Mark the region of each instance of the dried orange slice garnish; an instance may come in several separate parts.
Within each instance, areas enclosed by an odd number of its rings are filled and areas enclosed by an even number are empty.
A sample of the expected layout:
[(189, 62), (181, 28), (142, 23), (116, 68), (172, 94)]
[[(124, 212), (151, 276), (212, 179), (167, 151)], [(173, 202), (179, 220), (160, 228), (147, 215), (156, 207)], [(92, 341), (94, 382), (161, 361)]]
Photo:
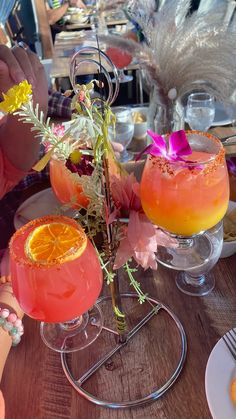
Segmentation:
[(35, 262), (49, 264), (69, 261), (78, 258), (85, 250), (87, 243), (87, 237), (82, 228), (78, 227), (78, 229), (71, 225), (60, 222), (52, 222), (35, 228), (26, 241), (25, 251), (28, 257)]
[(233, 402), (234, 403), (236, 404), (236, 378), (232, 380), (230, 387), (230, 395)]

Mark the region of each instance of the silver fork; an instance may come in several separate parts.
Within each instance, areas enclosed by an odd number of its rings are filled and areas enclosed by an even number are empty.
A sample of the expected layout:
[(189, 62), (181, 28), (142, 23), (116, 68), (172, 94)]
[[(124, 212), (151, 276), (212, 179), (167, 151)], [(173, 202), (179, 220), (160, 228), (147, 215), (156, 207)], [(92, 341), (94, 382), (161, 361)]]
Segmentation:
[(235, 360), (236, 362), (236, 331), (233, 329), (230, 330), (230, 331), (226, 333), (223, 337), (224, 342), (231, 354)]
[(220, 138), (220, 140), (222, 143), (224, 147), (235, 145), (236, 145), (236, 134), (232, 135), (226, 137)]

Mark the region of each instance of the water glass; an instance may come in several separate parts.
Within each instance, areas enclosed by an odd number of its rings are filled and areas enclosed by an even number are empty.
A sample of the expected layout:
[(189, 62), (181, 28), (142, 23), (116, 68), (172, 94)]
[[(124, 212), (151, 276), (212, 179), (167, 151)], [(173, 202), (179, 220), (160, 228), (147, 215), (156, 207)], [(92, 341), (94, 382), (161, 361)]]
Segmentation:
[(199, 92), (197, 93), (192, 93), (188, 98), (186, 112), (186, 118), (187, 122), (192, 130), (207, 131), (211, 126), (214, 120), (215, 114), (215, 108), (214, 97), (208, 93), (204, 92)]

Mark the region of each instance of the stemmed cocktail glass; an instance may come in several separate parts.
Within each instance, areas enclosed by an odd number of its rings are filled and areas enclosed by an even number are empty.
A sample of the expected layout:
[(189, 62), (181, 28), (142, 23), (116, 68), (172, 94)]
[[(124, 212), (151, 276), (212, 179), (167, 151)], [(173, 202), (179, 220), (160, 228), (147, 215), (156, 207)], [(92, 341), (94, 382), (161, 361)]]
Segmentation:
[(45, 343), (52, 349), (59, 352), (73, 352), (84, 348), (91, 344), (101, 332), (103, 323), (102, 315), (99, 307), (94, 304), (101, 291), (103, 280), (99, 259), (94, 248), (81, 227), (71, 218), (60, 216), (48, 216), (31, 221), (16, 232), (13, 236), (10, 243), (10, 266), (12, 282), (14, 293), (23, 311), (31, 317), (41, 321), (41, 335)]
[[(228, 174), (226, 166), (223, 146), (217, 138), (207, 133), (195, 131), (186, 132), (188, 142), (192, 150), (191, 154), (186, 156), (185, 160), (177, 159), (168, 159), (168, 156), (149, 156), (144, 169), (141, 182), (141, 198), (143, 209), (150, 220), (176, 238), (176, 248), (171, 248), (159, 246), (157, 253), (157, 261), (166, 266), (181, 271), (190, 271), (196, 268), (204, 268), (214, 256), (214, 247), (208, 231), (218, 224), (222, 219), (228, 207), (229, 195), (229, 189)], [(165, 140), (168, 149), (170, 135), (165, 135)], [(198, 288), (196, 295), (202, 295)], [(196, 287), (201, 287), (201, 283), (196, 283)]]
[[(131, 62), (132, 60), (132, 56), (117, 48), (111, 48), (111, 47), (106, 50), (106, 53), (118, 69), (118, 75), (119, 83), (125, 83), (129, 82), (133, 80), (133, 76), (124, 74), (124, 68), (128, 66)], [(115, 79), (112, 80), (115, 82)]]

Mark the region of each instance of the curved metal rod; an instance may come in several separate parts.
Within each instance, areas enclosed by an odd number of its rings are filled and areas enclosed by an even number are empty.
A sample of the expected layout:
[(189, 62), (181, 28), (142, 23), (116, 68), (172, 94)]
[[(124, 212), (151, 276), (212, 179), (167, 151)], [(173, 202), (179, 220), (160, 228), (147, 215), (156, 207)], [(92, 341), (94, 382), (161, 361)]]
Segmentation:
[[(117, 69), (109, 57), (102, 51), (95, 47), (89, 46), (80, 47), (76, 53), (72, 56), (70, 67), (70, 80), (74, 91), (77, 93), (76, 84), (75, 82), (76, 72), (79, 67), (80, 66), (85, 63), (91, 62), (97, 66), (104, 73), (108, 83), (109, 91), (108, 98), (106, 102), (111, 105), (117, 97), (119, 90), (119, 80), (118, 73)], [(115, 89), (113, 88), (113, 84), (109, 73), (105, 67), (98, 61), (94, 59), (88, 58), (84, 58), (83, 56), (86, 52), (91, 54), (91, 53), (100, 55), (107, 63), (110, 66), (115, 78)]]
[[(80, 380), (76, 380), (72, 375), (69, 369), (66, 358), (66, 354), (61, 354), (61, 361), (64, 372), (68, 380), (78, 393), (91, 402), (98, 405), (115, 409), (126, 408), (143, 405), (154, 401), (161, 397), (174, 383), (177, 379), (183, 367), (186, 356), (187, 348), (187, 342), (185, 332), (182, 325), (176, 315), (165, 305), (150, 297), (147, 297), (148, 300), (158, 306), (158, 311), (161, 309), (165, 310), (175, 323), (179, 332), (181, 344), (181, 354), (177, 365), (173, 373), (167, 380), (165, 384), (148, 395), (136, 400), (130, 400), (121, 402), (102, 400), (83, 389)], [(153, 310), (145, 317), (129, 332), (130, 338), (132, 338), (150, 318), (152, 318), (155, 314)], [(121, 294), (121, 298), (138, 298), (137, 294), (129, 293)], [(122, 344), (116, 346), (113, 350), (110, 351), (110, 358), (119, 348), (127, 344), (120, 343)], [(104, 301), (110, 300), (111, 296), (105, 296), (98, 299), (98, 304)], [(86, 371), (82, 378), (84, 378), (83, 383), (91, 376), (90, 371)], [(94, 366), (92, 366), (90, 370), (92, 370)], [(98, 362), (100, 367), (99, 360)]]

